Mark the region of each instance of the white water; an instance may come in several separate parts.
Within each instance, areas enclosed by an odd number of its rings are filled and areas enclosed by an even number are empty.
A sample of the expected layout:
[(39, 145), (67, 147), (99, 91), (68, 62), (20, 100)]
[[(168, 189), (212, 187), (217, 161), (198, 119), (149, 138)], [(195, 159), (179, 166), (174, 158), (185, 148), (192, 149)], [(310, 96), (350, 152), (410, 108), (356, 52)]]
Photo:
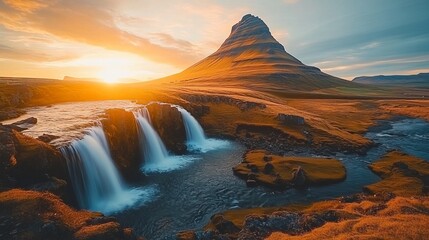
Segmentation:
[(194, 151), (205, 152), (228, 146), (228, 141), (220, 140), (216, 139), (206, 138), (205, 134), (203, 129), (196, 119), (186, 110), (182, 107), (176, 106), (176, 107), (181, 114), (183, 121), (186, 133), (187, 139), (187, 146), (189, 150)]
[(157, 133), (153, 128), (150, 123), (150, 115), (146, 108), (142, 108), (141, 110), (136, 113), (136, 118), (138, 125), (141, 154), (144, 158), (145, 163), (142, 169), (145, 173), (156, 172), (165, 172), (180, 168), (184, 166), (188, 163), (195, 158), (188, 156), (170, 156), (164, 144), (161, 139)]
[(139, 188), (128, 188), (121, 177), (112, 160), (106, 138), (102, 128), (99, 125), (90, 129), (89, 131), (82, 139), (72, 142), (70, 146), (60, 148), (66, 159), (72, 183), (78, 202), (82, 208), (98, 211), (108, 214), (133, 206), (137, 203), (141, 204), (146, 200), (150, 199), (155, 193), (155, 189), (151, 187), (145, 189)]

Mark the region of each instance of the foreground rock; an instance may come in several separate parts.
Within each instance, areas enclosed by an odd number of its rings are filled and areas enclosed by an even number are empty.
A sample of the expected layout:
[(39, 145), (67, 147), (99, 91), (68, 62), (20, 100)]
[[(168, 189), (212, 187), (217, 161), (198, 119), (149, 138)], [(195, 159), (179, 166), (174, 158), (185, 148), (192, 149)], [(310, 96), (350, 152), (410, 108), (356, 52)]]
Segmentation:
[(137, 124), (133, 113), (122, 109), (111, 109), (106, 111), (106, 118), (102, 122), (103, 127), (112, 156), (117, 166), (124, 177), (134, 178), (140, 175), (140, 167), (142, 163), (142, 158), (140, 155)]
[(363, 189), (370, 193), (375, 193), (390, 192), (400, 196), (406, 196), (425, 195), (428, 193), (429, 185), (429, 163), (421, 159), (403, 153), (398, 151), (391, 151), (375, 162), (368, 166), (373, 172), (382, 178), (382, 180), (376, 183), (367, 186)]
[(341, 239), (353, 236), (359, 239), (373, 238), (378, 239), (422, 239), (429, 234), (429, 230), (422, 229), (429, 221), (429, 197), (416, 198), (394, 197), (394, 195), (384, 194), (368, 195), (358, 194), (349, 197), (319, 202), (306, 206), (287, 206), (280, 208), (263, 208), (231, 210), (215, 215), (227, 222), (231, 223), (240, 230), (233, 232), (223, 232), (216, 228), (213, 219), (206, 227), (206, 232), (202, 233), (200, 239), (250, 239), (254, 240), (265, 239)]
[(77, 211), (64, 204), (57, 196), (49, 193), (43, 193), (32, 191), (25, 191), (16, 189), (0, 193), (0, 239), (35, 239), (52, 240), (61, 239), (65, 240), (72, 239), (86, 240), (93, 239), (113, 240), (128, 239), (138, 239), (130, 229), (125, 229), (113, 218), (106, 217), (99, 213), (84, 211)]
[(345, 179), (346, 175), (346, 169), (339, 160), (327, 158), (293, 157), (285, 157), (269, 154), (265, 151), (261, 150), (254, 150), (248, 152), (245, 156), (243, 162), (233, 168), (234, 174), (246, 180), (248, 184), (254, 185), (255, 182), (259, 184), (275, 188), (290, 188), (288, 187), (302, 188), (313, 185), (321, 185), (339, 182)]
[(181, 114), (176, 108), (171, 106), (168, 104), (153, 103), (146, 106), (150, 114), (152, 125), (157, 132), (164, 143), (167, 149), (177, 154), (181, 154), (186, 153), (187, 148), (186, 145), (186, 132)]
[(0, 188), (5, 189), (16, 187), (32, 188), (34, 186), (49, 191), (51, 185), (53, 192), (59, 193), (56, 191), (63, 188), (64, 182), (68, 180), (68, 174), (66, 162), (60, 152), (48, 144), (41, 141), (25, 135), (5, 126), (0, 126)]

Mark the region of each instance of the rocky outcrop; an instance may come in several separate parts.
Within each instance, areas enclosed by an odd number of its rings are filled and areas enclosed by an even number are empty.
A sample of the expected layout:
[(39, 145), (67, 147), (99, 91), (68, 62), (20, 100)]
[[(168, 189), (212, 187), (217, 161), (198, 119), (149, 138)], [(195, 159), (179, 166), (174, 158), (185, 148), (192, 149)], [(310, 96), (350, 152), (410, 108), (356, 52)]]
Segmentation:
[(56, 194), (60, 196), (65, 200), (72, 203), (74, 200), (71, 187), (68, 183), (69, 179), (66, 162), (64, 158), (59, 151), (48, 144), (23, 134), (5, 126), (0, 126), (0, 189), (3, 190), (17, 187), (42, 191), (48, 191)]
[(116, 165), (124, 177), (131, 179), (138, 177), (141, 173), (139, 169), (142, 163), (142, 158), (140, 155), (140, 151), (137, 124), (133, 113), (122, 109), (111, 109), (106, 111), (105, 118), (102, 122), (103, 128), (105, 133), (112, 157), (116, 164)]
[(57, 196), (49, 193), (44, 193), (14, 189), (12, 190), (0, 193), (0, 238), (5, 240), (10, 239), (17, 239), (54, 240), (58, 239), (69, 240), (87, 240), (91, 239), (116, 240), (133, 240), (142, 239), (135, 236), (132, 231), (121, 226), (114, 218), (106, 217), (99, 213), (84, 211), (77, 211), (64, 204)]
[(399, 151), (391, 151), (386, 154), (380, 159), (369, 165), (370, 170), (382, 178), (382, 180), (373, 184), (364, 187), (364, 191), (372, 194), (377, 193), (383, 193), (385, 192), (392, 193), (399, 196), (407, 196), (426, 195), (429, 191), (429, 163), (416, 157), (408, 155)]
[(183, 95), (182, 98), (187, 100), (191, 102), (206, 103), (224, 103), (230, 105), (237, 106), (240, 110), (245, 111), (256, 108), (258, 109), (262, 109), (266, 108), (266, 105), (261, 103), (253, 102), (249, 101), (245, 101), (227, 96), (217, 95)]
[(276, 155), (271, 155), (263, 150), (254, 150), (246, 153), (243, 162), (233, 168), (234, 174), (246, 180), (247, 186), (263, 185), (278, 189), (284, 189), (292, 187), (299, 188), (304, 188), (308, 186), (329, 184), (339, 182), (345, 179), (346, 175), (346, 169), (339, 160), (326, 158), (299, 157), (297, 156), (284, 157)]
[[(206, 231), (200, 234), (200, 239), (247, 239), (258, 240), (267, 239), (271, 240), (290, 239), (341, 239), (353, 236), (359, 239), (409, 239), (420, 239), (427, 231), (420, 228), (429, 222), (429, 197), (396, 197), (392, 194), (356, 194), (354, 195), (326, 201), (316, 202), (310, 205), (303, 205), (247, 209), (238, 209), (230, 210), (214, 215), (206, 226)], [(225, 222), (232, 222), (239, 230), (231, 232), (219, 231), (213, 221), (215, 216)]]
[(304, 125), (305, 123), (305, 121), (303, 117), (298, 116), (294, 115), (286, 114), (279, 113), (277, 116), (277, 120), (280, 121), (281, 124), (286, 125)]
[(155, 129), (164, 143), (168, 150), (173, 152), (179, 154), (185, 153), (187, 149), (186, 144), (186, 131), (184, 127), (183, 120), (180, 112), (174, 107), (168, 104), (152, 103), (147, 106), (150, 116), (153, 128)]

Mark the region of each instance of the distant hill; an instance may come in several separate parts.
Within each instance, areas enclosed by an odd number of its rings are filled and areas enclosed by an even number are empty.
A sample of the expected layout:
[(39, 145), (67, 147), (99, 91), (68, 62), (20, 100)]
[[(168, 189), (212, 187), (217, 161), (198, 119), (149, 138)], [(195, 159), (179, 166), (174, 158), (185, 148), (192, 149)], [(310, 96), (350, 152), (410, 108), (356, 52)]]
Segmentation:
[(414, 75), (391, 75), (367, 76), (357, 77), (352, 80), (353, 82), (365, 84), (377, 85), (394, 86), (398, 86), (410, 88), (429, 88), (429, 73), (421, 73)]
[(258, 17), (248, 14), (232, 27), (231, 33), (218, 50), (209, 56), (193, 65), (180, 73), (164, 78), (155, 81), (162, 83), (168, 83), (175, 86), (218, 87), (234, 86), (279, 92), (290, 91), (308, 92), (332, 89), (337, 88), (365, 88), (365, 86), (348, 81), (326, 74), (316, 67), (306, 65), (286, 51), (284, 47), (273, 37), (267, 25)]

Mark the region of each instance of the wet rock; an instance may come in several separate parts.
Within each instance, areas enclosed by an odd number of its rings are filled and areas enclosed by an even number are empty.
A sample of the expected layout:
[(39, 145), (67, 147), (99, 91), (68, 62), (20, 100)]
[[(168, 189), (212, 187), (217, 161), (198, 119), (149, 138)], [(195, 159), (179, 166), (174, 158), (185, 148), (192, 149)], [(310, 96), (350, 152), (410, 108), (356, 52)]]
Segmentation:
[(186, 153), (187, 149), (186, 144), (186, 132), (181, 114), (176, 108), (167, 104), (153, 103), (146, 106), (150, 114), (152, 125), (159, 135), (168, 150), (173, 152), (177, 154), (181, 154)]
[(29, 118), (15, 122), (9, 125), (8, 126), (17, 131), (22, 131), (27, 129), (33, 126), (33, 125), (37, 123), (37, 118), (31, 117), (29, 117)]
[(263, 159), (265, 162), (269, 162), (272, 161), (272, 156), (268, 155), (265, 155), (263, 158)]
[(273, 173), (274, 169), (274, 166), (270, 163), (266, 163), (264, 167), (264, 172), (265, 174), (269, 174)]
[(37, 122), (37, 118), (33, 117), (29, 117), (29, 118), (19, 121), (12, 123), (12, 125), (19, 125), (32, 124), (36, 124)]
[(140, 153), (137, 124), (133, 113), (122, 109), (110, 109), (106, 111), (106, 118), (102, 122), (103, 127), (109, 146), (112, 157), (123, 176), (129, 179), (137, 178), (141, 173), (139, 169), (142, 163), (142, 159)]
[(219, 214), (212, 216), (211, 221), (212, 223), (219, 232), (220, 233), (224, 234), (227, 233), (235, 233), (240, 231), (240, 227), (239, 229), (235, 224), (230, 221), (225, 219), (222, 215)]
[(48, 134), (44, 134), (38, 137), (37, 138), (37, 139), (46, 143), (48, 143), (56, 139), (60, 138), (59, 136)]
[(246, 185), (249, 187), (256, 187), (258, 185), (257, 181), (252, 179), (248, 179), (247, 181), (246, 179)]
[(307, 176), (306, 175), (305, 170), (300, 167), (298, 167), (292, 170), (293, 179), (292, 177), (292, 183), (295, 187), (300, 188), (306, 187), (308, 184)]
[(305, 123), (305, 121), (303, 117), (298, 116), (294, 115), (286, 114), (279, 113), (277, 116), (277, 120), (281, 122), (281, 124), (286, 125), (304, 125)]

